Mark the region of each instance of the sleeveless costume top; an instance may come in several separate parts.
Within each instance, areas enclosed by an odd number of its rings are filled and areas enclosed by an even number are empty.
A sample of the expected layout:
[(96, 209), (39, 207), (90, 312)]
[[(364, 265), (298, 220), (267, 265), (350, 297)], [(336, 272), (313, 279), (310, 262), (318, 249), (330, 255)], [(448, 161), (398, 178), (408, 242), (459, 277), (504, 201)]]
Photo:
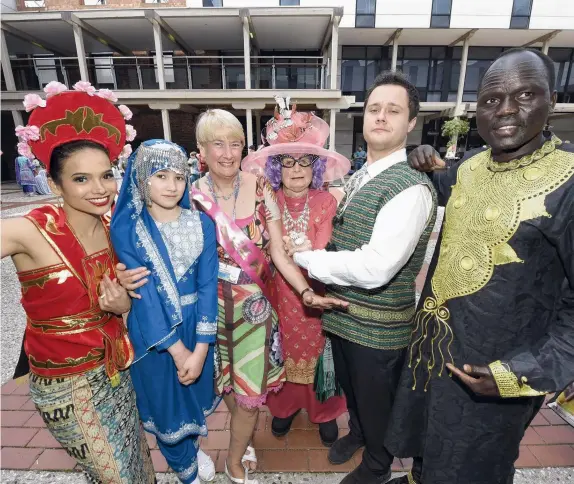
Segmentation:
[[(48, 378), (70, 376), (84, 373), (105, 364), (107, 374), (113, 384), (119, 382), (118, 371), (127, 368), (133, 359), (133, 350), (122, 318), (101, 310), (98, 301), (100, 293), (99, 285), (106, 273), (112, 280), (115, 276), (116, 257), (109, 242), (109, 248), (87, 255), (72, 228), (67, 222), (63, 209), (50, 205), (29, 212), (25, 217), (33, 223), (61, 260), (60, 264), (18, 273), (22, 291), (22, 304), (27, 316), (27, 323), (25, 335), (25, 351), (29, 359), (31, 373)], [(102, 218), (107, 235), (109, 241), (109, 220)]]

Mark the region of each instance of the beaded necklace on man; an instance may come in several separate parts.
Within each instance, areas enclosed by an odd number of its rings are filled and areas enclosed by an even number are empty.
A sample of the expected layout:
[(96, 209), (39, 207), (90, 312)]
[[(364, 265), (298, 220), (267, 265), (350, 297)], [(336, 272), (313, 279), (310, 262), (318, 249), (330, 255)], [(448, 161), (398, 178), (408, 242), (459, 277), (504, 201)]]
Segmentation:
[(296, 220), (293, 219), (287, 207), (287, 201), (285, 200), (282, 219), (285, 230), (296, 246), (302, 245), (305, 241), (305, 237), (307, 232), (310, 215), (309, 202), (309, 195), (307, 194), (305, 205), (303, 211)]
[[(238, 174), (234, 182), (233, 191), (229, 195), (225, 196), (222, 195), (221, 198), (226, 201), (230, 199), (233, 195), (234, 199), (232, 216), (232, 220), (236, 221), (236, 208), (239, 192), (241, 181), (241, 173)], [(206, 182), (213, 198), (215, 203), (219, 204), (219, 199), (215, 191), (215, 186), (211, 174), (208, 173), (206, 177)]]

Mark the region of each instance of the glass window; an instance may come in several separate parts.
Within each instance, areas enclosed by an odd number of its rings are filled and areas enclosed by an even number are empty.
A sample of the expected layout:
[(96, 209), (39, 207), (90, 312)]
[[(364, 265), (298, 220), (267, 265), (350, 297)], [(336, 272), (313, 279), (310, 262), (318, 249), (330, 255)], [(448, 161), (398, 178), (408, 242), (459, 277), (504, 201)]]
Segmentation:
[(516, 16), (512, 16), (514, 17), (511, 17), (510, 28), (513, 29), (528, 29), (529, 25), (529, 17)]
[(432, 11), (432, 15), (451, 15), (452, 0), (433, 0)]
[(341, 74), (342, 78), (341, 83), (342, 91), (346, 93), (350, 93), (364, 91), (365, 85), (365, 73), (366, 61), (362, 60), (343, 60), (342, 65)]
[(429, 75), (429, 80), (428, 87), (430, 91), (441, 91), (443, 86), (444, 66), (444, 60), (431, 60)]
[(84, 5), (89, 6), (105, 5), (106, 4), (106, 0), (84, 0)]
[(97, 85), (107, 84), (114, 85), (114, 75), (113, 68), (114, 70), (113, 57), (111, 56), (109, 57), (94, 57), (94, 65), (96, 76)]
[(376, 4), (376, 0), (357, 0), (356, 5), (356, 13), (357, 15), (368, 14), (375, 14)]
[(25, 2), (24, 3), (26, 8), (41, 8), (45, 7), (45, 1), (43, 0), (25, 0)]
[(203, 0), (203, 6), (206, 7), (223, 7), (223, 0)]
[(299, 6), (300, 4), (300, 0), (280, 0), (280, 6)]
[(555, 88), (559, 93), (564, 92), (568, 75), (568, 73), (571, 63), (571, 59), (574, 49), (564, 48), (551, 48), (548, 53), (554, 63), (556, 74), (556, 83)]
[(374, 28), (375, 26), (375, 15), (357, 15), (356, 18), (356, 23), (355, 27), (358, 28)]
[(449, 28), (450, 26), (450, 15), (432, 15), (431, 18), (431, 23), (430, 27), (433, 28)]
[(344, 46), (342, 50), (342, 59), (349, 60), (360, 59), (364, 59), (366, 56), (366, 51), (365, 47)]
[(531, 14), (532, 0), (514, 0), (512, 12), (512, 16), (530, 16)]

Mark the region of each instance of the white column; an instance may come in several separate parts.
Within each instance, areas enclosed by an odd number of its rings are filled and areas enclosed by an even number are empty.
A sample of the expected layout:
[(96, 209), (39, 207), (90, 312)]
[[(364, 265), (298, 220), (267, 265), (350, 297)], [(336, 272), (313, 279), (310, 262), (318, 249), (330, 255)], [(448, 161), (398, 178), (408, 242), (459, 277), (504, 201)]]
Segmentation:
[(251, 89), (251, 73), (250, 56), (251, 58), (250, 49), (250, 35), (248, 18), (245, 15), (243, 18), (243, 37), (244, 59), (245, 83), (245, 89)]
[(164, 135), (164, 139), (167, 140), (171, 141), (171, 132), (170, 125), (169, 110), (165, 109), (162, 109), (161, 112), (162, 122)]
[(248, 147), (252, 145), (253, 145), (253, 132), (252, 113), (252, 109), (246, 109), (246, 117), (247, 139), (247, 145)]
[(0, 30), (0, 44), (0, 53), (2, 70), (7, 90), (10, 91), (16, 91), (16, 88), (9, 55), (5, 38), (4, 30)]
[(261, 123), (261, 115), (259, 111), (255, 116), (256, 130), (255, 134), (256, 138), (256, 143), (259, 145), (261, 142), (261, 130), (262, 132)]
[(466, 73), (470, 37), (467, 37), (464, 42), (463, 47), (461, 60), (461, 64), (459, 81), (456, 104), (455, 113), (458, 113), (459, 108), (462, 104)]
[(398, 35), (397, 34), (393, 40), (392, 49), (392, 56), (391, 69), (392, 71), (396, 71), (397, 65), (398, 53), (399, 43), (398, 39)]
[(330, 116), (329, 125), (330, 129), (329, 142), (329, 149), (331, 150), (335, 150), (335, 144), (336, 122), (336, 115), (338, 110), (336, 109), (331, 109), (330, 112)]
[(337, 90), (338, 64), (338, 42), (339, 27), (337, 22), (333, 18), (332, 23), (331, 50), (331, 66), (330, 79), (330, 89)]
[(81, 79), (83, 81), (89, 81), (89, 77), (86, 59), (84, 43), (83, 34), (82, 28), (78, 24), (73, 24), (73, 30), (76, 48)]
[(23, 125), (24, 124), (22, 115), (20, 111), (19, 111), (13, 110), (15, 111), (11, 111), (13, 118), (15, 127), (19, 125)]
[[(158, 83), (160, 89), (165, 90), (166, 88), (163, 57), (162, 33), (160, 24), (156, 21), (152, 20), (153, 31), (154, 35), (154, 40), (156, 55), (156, 62)], [(168, 121), (169, 126), (169, 118), (166, 110), (166, 118)], [(162, 119), (163, 117), (163, 109), (162, 111)], [(164, 133), (165, 131), (165, 123), (164, 125)]]

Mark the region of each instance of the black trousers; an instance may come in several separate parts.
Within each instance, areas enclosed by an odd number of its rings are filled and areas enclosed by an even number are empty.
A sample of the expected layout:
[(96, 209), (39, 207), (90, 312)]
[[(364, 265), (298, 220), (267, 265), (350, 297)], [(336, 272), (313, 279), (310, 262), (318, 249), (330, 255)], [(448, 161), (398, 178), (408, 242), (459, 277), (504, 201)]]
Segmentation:
[(388, 472), (393, 461), (393, 455), (384, 447), (384, 440), (402, 368), (407, 350), (379, 350), (359, 345), (331, 334), (333, 356), (337, 378), (345, 394), (350, 417), (350, 432), (364, 441), (363, 464), (376, 475), (382, 475)]

